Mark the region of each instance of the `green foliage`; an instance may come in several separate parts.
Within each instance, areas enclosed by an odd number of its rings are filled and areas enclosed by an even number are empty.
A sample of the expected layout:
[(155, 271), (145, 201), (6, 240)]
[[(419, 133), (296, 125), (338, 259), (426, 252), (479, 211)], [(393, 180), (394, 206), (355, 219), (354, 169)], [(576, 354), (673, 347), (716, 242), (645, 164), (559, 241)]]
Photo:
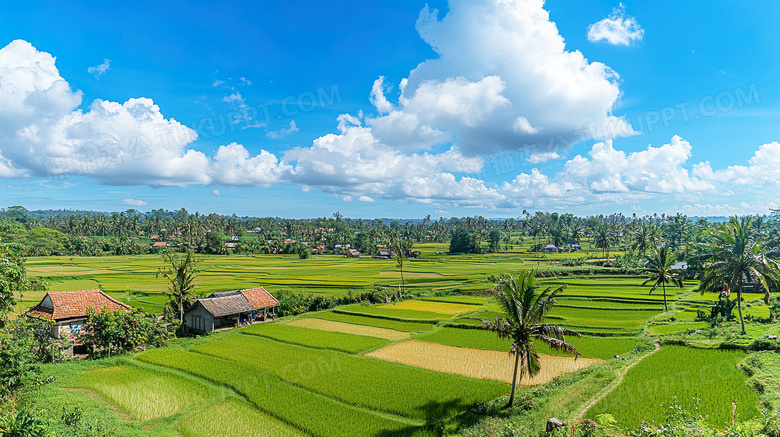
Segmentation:
[(104, 352), (110, 357), (113, 351), (126, 352), (132, 351), (142, 347), (163, 345), (168, 336), (168, 332), (156, 317), (137, 312), (129, 312), (118, 309), (109, 312), (104, 307), (100, 312), (96, 312), (91, 308), (87, 309), (87, 320), (84, 325), (83, 332), (79, 337), (83, 344), (100, 355)]
[[(311, 349), (247, 336), (231, 336), (197, 346), (193, 351), (232, 361), (264, 371), (293, 384), (349, 404), (412, 418), (431, 419), (451, 415), (476, 404), (496, 397), (506, 392), (507, 384), (491, 381), (477, 380), (336, 352)], [(272, 356), (273, 360), (266, 359)]]
[(0, 434), (4, 437), (40, 437), (46, 435), (48, 429), (47, 425), (37, 414), (33, 409), (24, 409), (17, 411), (11, 411), (4, 414), (0, 415)]
[(366, 350), (373, 349), (387, 343), (387, 340), (374, 337), (336, 332), (285, 325), (277, 323), (255, 325), (242, 329), (242, 333), (260, 336), (283, 342), (321, 349), (335, 350), (355, 354)]
[(457, 228), (453, 231), (449, 249), (449, 253), (456, 253), (467, 254), (471, 253), (478, 254), (482, 252), (479, 242), (474, 234), (470, 234), (465, 228)]

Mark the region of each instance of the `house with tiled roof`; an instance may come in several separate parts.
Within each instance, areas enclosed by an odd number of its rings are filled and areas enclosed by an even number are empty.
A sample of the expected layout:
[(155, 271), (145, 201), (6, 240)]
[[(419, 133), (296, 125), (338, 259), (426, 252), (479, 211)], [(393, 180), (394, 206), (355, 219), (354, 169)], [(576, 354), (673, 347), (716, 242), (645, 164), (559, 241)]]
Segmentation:
[(116, 300), (102, 291), (97, 289), (85, 290), (62, 292), (48, 292), (38, 304), (32, 307), (24, 314), (28, 317), (32, 317), (54, 321), (55, 325), (52, 329), (52, 337), (59, 338), (63, 333), (77, 335), (87, 318), (87, 310), (91, 308), (98, 313), (104, 308), (109, 311), (120, 309), (126, 311), (132, 311), (132, 307)]
[(203, 332), (211, 332), (218, 329), (237, 326), (246, 323), (252, 323), (256, 320), (276, 319), (276, 309), (279, 304), (278, 300), (262, 287), (258, 288), (235, 290), (214, 293), (208, 297), (199, 299), (185, 311), (185, 319), (188, 327), (194, 331)]

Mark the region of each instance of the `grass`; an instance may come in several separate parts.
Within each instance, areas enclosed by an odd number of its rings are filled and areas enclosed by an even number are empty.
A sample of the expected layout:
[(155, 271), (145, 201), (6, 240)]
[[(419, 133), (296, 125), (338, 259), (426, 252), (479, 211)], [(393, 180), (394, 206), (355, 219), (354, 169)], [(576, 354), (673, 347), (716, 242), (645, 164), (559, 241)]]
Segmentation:
[[(511, 384), (513, 376), (515, 358), (506, 352), (473, 349), (456, 347), (413, 340), (409, 340), (391, 345), (371, 352), (367, 356), (384, 360), (446, 373), (456, 374), (474, 378), (501, 381)], [(533, 378), (525, 378), (518, 381), (518, 385), (533, 385), (545, 383), (556, 377), (601, 361), (584, 358), (576, 360), (572, 357), (558, 357), (541, 355), (542, 366), (540, 372)]]
[[(662, 422), (670, 406), (675, 402), (687, 410), (704, 415), (712, 426), (722, 428), (732, 420), (732, 402), (736, 403), (737, 420), (743, 420), (756, 417), (760, 414), (757, 408), (758, 396), (745, 384), (747, 377), (737, 369), (737, 363), (745, 358), (745, 354), (740, 351), (706, 350), (674, 346), (665, 346), (658, 352), (645, 359), (628, 371), (622, 383), (586, 413), (586, 417), (593, 418), (604, 413), (612, 414), (620, 426), (627, 428), (636, 428), (644, 421)], [(696, 398), (702, 400), (697, 406)]]
[(417, 419), (429, 419), (452, 415), (477, 403), (492, 399), (505, 393), (507, 389), (505, 384), (473, 380), (330, 351), (316, 350), (272, 341), (251, 336), (233, 336), (205, 343), (195, 348), (194, 352), (228, 360), (263, 371), (292, 384), (349, 404)]
[(257, 324), (241, 330), (243, 334), (260, 336), (288, 343), (322, 349), (336, 350), (354, 354), (367, 350), (376, 348), (388, 342), (383, 339), (374, 337), (321, 330), (275, 323), (269, 324)]
[(327, 320), (340, 322), (395, 330), (403, 332), (419, 332), (434, 330), (434, 325), (430, 323), (424, 323), (393, 320), (354, 314), (348, 314), (337, 312), (323, 312), (312, 315), (312, 317)]

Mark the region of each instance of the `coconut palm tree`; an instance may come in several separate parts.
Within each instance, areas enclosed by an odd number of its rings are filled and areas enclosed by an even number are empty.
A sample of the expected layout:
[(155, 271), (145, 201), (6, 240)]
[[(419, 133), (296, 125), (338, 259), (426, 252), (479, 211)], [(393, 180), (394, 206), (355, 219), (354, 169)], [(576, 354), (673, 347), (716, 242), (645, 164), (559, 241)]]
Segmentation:
[(597, 227), (592, 243), (596, 248), (601, 249), (606, 258), (607, 262), (609, 259), (609, 250), (618, 244), (618, 237), (614, 230), (609, 227), (606, 223), (603, 223)]
[(495, 296), (505, 314), (505, 318), (497, 318), (492, 322), (478, 318), (487, 328), (497, 333), (499, 337), (512, 340), (510, 354), (515, 355), (514, 371), (510, 397), (507, 407), (512, 407), (519, 373), (521, 381), (527, 372), (529, 378), (537, 375), (541, 368), (540, 358), (535, 349), (535, 341), (540, 341), (555, 349), (574, 353), (575, 361), (580, 355), (576, 348), (565, 340), (565, 335), (582, 336), (578, 333), (561, 327), (545, 324), (544, 319), (557, 300), (557, 296), (565, 286), (549, 287), (540, 292), (535, 279), (535, 271), (523, 271), (516, 277), (509, 275), (500, 281), (495, 292)]
[(631, 248), (635, 251), (641, 251), (642, 255), (645, 256), (648, 250), (657, 245), (658, 241), (658, 231), (657, 227), (649, 223), (644, 223), (633, 234), (633, 236)]
[(753, 218), (747, 217), (739, 218), (735, 216), (717, 228), (713, 235), (713, 239), (706, 257), (708, 261), (705, 265), (704, 276), (698, 289), (703, 293), (711, 286), (725, 284), (729, 286), (729, 292), (736, 291), (737, 295), (738, 309), (742, 334), (746, 334), (741, 306), (743, 286), (745, 281), (759, 283), (765, 292), (765, 302), (769, 302), (770, 294), (769, 283), (776, 283), (780, 277), (779, 266), (777, 262), (769, 259), (764, 254), (761, 247), (761, 238), (755, 231), (753, 224)]
[(180, 323), (183, 323), (183, 317), (185, 306), (189, 305), (194, 299), (193, 290), (195, 286), (195, 267), (197, 262), (192, 251), (188, 251), (185, 255), (181, 255), (167, 252), (163, 253), (163, 259), (170, 267), (166, 270), (159, 269), (158, 274), (164, 276), (169, 282), (169, 300), (179, 311), (180, 319)]
[(643, 270), (651, 276), (641, 284), (644, 285), (652, 282), (653, 286), (651, 287), (650, 294), (654, 291), (661, 285), (663, 290), (665, 312), (668, 311), (666, 288), (666, 284), (670, 283), (680, 288), (684, 287), (680, 274), (671, 268), (675, 260), (674, 254), (668, 246), (662, 247), (657, 247), (652, 255), (648, 258), (647, 263)]

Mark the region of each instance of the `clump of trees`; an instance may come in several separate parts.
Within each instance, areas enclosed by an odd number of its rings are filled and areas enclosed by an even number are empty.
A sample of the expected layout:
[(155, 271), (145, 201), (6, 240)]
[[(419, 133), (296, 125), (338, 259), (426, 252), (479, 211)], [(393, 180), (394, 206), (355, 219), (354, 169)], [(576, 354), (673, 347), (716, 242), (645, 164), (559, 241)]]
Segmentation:
[(168, 331), (158, 319), (154, 316), (135, 311), (131, 312), (118, 309), (109, 312), (104, 308), (99, 312), (94, 311), (90, 308), (88, 312), (88, 317), (79, 339), (89, 348), (91, 357), (98, 357), (104, 355), (110, 357), (114, 353), (129, 352), (148, 347), (157, 347), (163, 345), (169, 336)]

